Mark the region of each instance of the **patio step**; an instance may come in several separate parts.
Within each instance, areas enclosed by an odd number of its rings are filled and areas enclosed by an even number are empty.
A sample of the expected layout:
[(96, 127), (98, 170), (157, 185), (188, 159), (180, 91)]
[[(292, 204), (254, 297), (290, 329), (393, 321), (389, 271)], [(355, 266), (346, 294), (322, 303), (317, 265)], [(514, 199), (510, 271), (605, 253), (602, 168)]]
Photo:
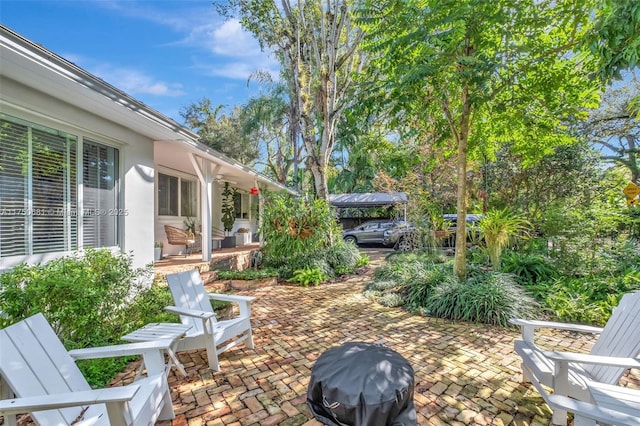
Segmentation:
[(201, 272), (201, 276), (202, 280), (205, 285), (213, 282), (217, 280), (218, 272), (217, 270), (211, 270), (207, 271)]

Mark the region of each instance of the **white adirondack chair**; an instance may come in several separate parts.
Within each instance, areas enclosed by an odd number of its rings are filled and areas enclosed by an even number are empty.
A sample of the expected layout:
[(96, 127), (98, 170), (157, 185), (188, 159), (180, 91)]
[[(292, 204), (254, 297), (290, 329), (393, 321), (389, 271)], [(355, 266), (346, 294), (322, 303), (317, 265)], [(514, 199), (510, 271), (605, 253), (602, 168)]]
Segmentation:
[[(522, 340), (515, 340), (514, 349), (522, 359), (522, 369), (525, 380), (552, 388), (556, 395), (568, 396), (583, 401), (589, 401), (591, 397), (589, 386), (592, 381), (612, 385), (617, 384), (626, 370), (636, 363), (634, 359), (640, 352), (640, 292), (625, 294), (611, 316), (604, 328), (593, 327), (581, 325), (518, 319), (511, 319), (511, 323), (522, 326)], [(534, 342), (535, 330), (540, 328), (551, 328), (589, 333), (599, 333), (600, 335), (589, 354), (547, 351), (540, 349)], [(566, 410), (554, 409), (553, 424), (566, 425)]]
[[(67, 351), (44, 316), (37, 314), (0, 331), (0, 388), (3, 398), (9, 398), (15, 395), (17, 399), (0, 399), (0, 414), (8, 425), (16, 425), (16, 414), (30, 413), (37, 425), (152, 425), (158, 420), (166, 420), (174, 418), (173, 408), (164, 370), (164, 356), (162, 351), (171, 345), (171, 340)], [(107, 357), (127, 356), (143, 354), (148, 375), (130, 385), (92, 390), (73, 360)]]
[(554, 410), (574, 413), (574, 426), (595, 426), (599, 424), (634, 426), (640, 426), (640, 390), (611, 385), (602, 384), (597, 382), (590, 382), (588, 387), (591, 397), (589, 402), (581, 401), (557, 394), (549, 394), (539, 382), (532, 382), (550, 407)]
[[(256, 298), (247, 296), (206, 293), (199, 271), (193, 270), (170, 274), (166, 276), (176, 306), (164, 307), (168, 311), (180, 315), (181, 323), (192, 326), (187, 332), (186, 336), (177, 341), (175, 352), (206, 348), (209, 366), (212, 370), (219, 371), (218, 355), (227, 350), (245, 341), (247, 347), (254, 348), (250, 319), (251, 315), (251, 309), (250, 302)], [(239, 316), (229, 320), (217, 321), (210, 299), (237, 303), (239, 307)]]

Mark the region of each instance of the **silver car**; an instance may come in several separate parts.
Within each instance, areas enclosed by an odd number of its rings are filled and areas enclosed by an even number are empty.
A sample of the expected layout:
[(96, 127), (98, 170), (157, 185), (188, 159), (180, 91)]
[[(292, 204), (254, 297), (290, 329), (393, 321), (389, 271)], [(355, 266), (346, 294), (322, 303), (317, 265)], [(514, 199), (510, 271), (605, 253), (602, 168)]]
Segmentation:
[(343, 232), (343, 237), (346, 242), (352, 242), (356, 244), (384, 244), (384, 232), (404, 223), (403, 221), (381, 220), (374, 220), (365, 222), (354, 228), (345, 230)]

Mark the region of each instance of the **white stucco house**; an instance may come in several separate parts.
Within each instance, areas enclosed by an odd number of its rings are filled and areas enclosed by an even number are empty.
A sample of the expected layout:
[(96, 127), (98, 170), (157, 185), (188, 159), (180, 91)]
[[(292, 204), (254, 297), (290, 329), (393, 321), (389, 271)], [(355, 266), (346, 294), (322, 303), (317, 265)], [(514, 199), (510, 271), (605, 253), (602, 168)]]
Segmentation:
[(211, 259), (212, 227), (222, 229), (220, 195), (225, 180), (239, 191), (234, 229), (247, 228), (255, 232), (258, 226), (256, 214), (260, 196), (250, 192), (287, 189), (253, 170), (199, 143), (197, 134), (45, 48), (0, 25), (0, 272), (22, 262), (36, 263), (89, 247), (106, 247), (133, 253), (135, 267), (153, 262), (155, 242), (164, 242), (164, 253), (176, 253), (185, 247), (167, 245), (164, 224), (170, 224), (184, 229), (184, 218), (194, 217), (202, 230), (202, 256), (204, 261)]

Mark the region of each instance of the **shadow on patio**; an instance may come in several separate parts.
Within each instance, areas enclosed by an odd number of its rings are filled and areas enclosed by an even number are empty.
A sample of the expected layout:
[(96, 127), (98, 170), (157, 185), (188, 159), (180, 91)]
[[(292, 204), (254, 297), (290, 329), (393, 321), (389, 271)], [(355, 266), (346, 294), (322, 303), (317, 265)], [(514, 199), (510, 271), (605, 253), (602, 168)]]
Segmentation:
[[(519, 336), (518, 332), (480, 325), (450, 322), (411, 315), (404, 311), (371, 303), (361, 293), (371, 273), (352, 277), (345, 281), (313, 288), (278, 286), (262, 288), (241, 293), (258, 297), (253, 304), (255, 351), (242, 347), (221, 354), (221, 371), (214, 373), (208, 369), (204, 351), (183, 352), (178, 355), (187, 370), (188, 377), (182, 377), (173, 369), (169, 377), (176, 415), (173, 425), (318, 425), (306, 405), (306, 393), (314, 361), (327, 349), (348, 341), (359, 341), (381, 343), (393, 349), (409, 360), (415, 371), (415, 402), (419, 425), (549, 425), (551, 411), (531, 386), (522, 384), (519, 360), (513, 350), (513, 340)], [(587, 339), (575, 341), (575, 336), (549, 335), (549, 342), (567, 349), (586, 351), (593, 342)], [(135, 373), (130, 371), (121, 375), (117, 382), (131, 380)]]

